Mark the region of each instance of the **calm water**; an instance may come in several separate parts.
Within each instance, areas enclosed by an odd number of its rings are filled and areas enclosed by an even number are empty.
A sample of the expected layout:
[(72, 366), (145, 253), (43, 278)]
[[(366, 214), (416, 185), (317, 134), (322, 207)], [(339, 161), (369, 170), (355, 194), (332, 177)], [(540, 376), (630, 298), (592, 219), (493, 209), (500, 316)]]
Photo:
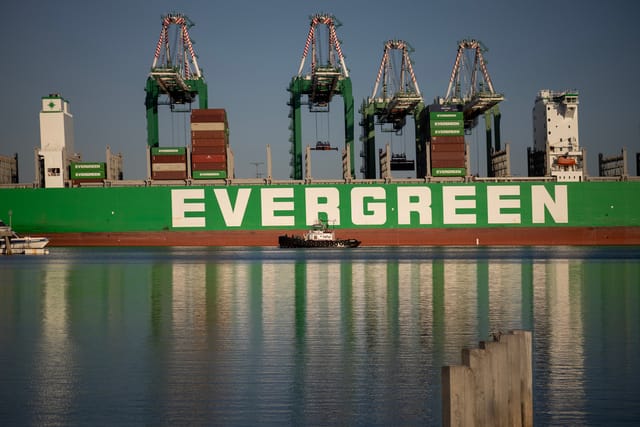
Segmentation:
[(184, 248), (71, 249), (53, 248), (48, 256), (17, 256), (0, 258), (0, 425), (360, 425), (364, 426), (441, 425), (440, 367), (460, 363), (461, 348), (474, 347), (496, 330), (529, 329), (534, 331), (534, 408), (536, 425), (635, 425), (640, 424), (640, 248), (407, 248), (304, 251), (300, 250)]

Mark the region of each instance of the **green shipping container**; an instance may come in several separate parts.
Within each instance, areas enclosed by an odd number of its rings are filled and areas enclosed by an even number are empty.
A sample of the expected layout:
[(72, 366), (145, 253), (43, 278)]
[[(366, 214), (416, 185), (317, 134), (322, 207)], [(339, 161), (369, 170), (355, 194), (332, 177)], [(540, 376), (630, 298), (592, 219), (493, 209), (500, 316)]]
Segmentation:
[(461, 112), (430, 112), (429, 114), (430, 120), (448, 120), (461, 121), (465, 118), (463, 118), (463, 113)]
[(436, 177), (455, 176), (465, 176), (466, 174), (466, 168), (433, 168), (432, 171), (432, 176)]
[(436, 128), (464, 128), (464, 122), (461, 120), (430, 120), (430, 127), (431, 129)]
[(106, 168), (106, 163), (102, 162), (95, 162), (87, 163), (81, 162), (79, 163), (71, 163), (71, 170), (74, 171), (89, 170), (93, 171), (98, 170), (105, 170)]
[(192, 170), (192, 175), (193, 179), (223, 179), (227, 177), (227, 175), (226, 171), (202, 171), (194, 170), (193, 172)]
[(155, 156), (156, 155), (186, 155), (186, 147), (152, 147), (151, 150), (151, 154)]
[(72, 180), (79, 179), (105, 179), (106, 177), (105, 171), (99, 171), (95, 170), (97, 171), (87, 171), (71, 172), (70, 176)]
[(430, 132), (430, 136), (464, 136), (464, 128), (435, 128), (431, 127)]

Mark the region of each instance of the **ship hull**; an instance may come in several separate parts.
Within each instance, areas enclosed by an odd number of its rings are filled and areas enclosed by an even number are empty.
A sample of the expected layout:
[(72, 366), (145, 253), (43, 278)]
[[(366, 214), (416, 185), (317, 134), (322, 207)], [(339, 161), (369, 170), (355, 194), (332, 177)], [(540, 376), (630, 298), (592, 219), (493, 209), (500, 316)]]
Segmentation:
[[(373, 231), (369, 230), (347, 229), (343, 232), (361, 242), (361, 246), (495, 246), (586, 245), (640, 245), (640, 227), (568, 227), (560, 229), (518, 228), (517, 233), (511, 233), (504, 229), (490, 228), (482, 229), (380, 229)], [(274, 247), (279, 245), (279, 237), (283, 231), (269, 230), (257, 231), (184, 231), (132, 232), (115, 232), (49, 233), (49, 246), (213, 246), (253, 246)]]
[(640, 245), (640, 181), (558, 183), (529, 182), (460, 183), (337, 183), (315, 184), (286, 183), (275, 185), (139, 186), (46, 189), (0, 188), (0, 215), (11, 211), (14, 228), (18, 233), (47, 236), (50, 246), (278, 246), (279, 235), (301, 233), (320, 217), (329, 221), (339, 234), (361, 241), (363, 246), (568, 245)]

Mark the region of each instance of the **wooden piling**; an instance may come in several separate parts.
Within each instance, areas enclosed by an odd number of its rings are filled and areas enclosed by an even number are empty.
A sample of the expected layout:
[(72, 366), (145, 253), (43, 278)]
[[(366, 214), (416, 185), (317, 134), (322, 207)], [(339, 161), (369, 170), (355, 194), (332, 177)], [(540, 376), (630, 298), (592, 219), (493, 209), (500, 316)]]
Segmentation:
[(462, 365), (442, 367), (442, 426), (517, 426), (528, 427), (533, 426), (532, 379), (532, 335), (530, 331), (512, 331), (507, 334), (498, 335), (494, 341), (480, 343), (480, 349), (462, 349)]

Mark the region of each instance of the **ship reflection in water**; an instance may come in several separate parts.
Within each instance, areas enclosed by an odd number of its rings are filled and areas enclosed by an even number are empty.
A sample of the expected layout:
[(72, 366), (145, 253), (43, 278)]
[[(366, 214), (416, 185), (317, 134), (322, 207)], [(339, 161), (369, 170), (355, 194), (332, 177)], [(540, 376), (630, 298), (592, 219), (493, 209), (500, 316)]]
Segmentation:
[(91, 424), (356, 425), (440, 425), (440, 367), (460, 363), (461, 348), (474, 347), (496, 330), (527, 329), (534, 330), (534, 411), (537, 425), (608, 425), (640, 422), (640, 395), (635, 391), (640, 377), (640, 269), (636, 248), (364, 248), (356, 250), (288, 251), (269, 249), (160, 248), (156, 249), (57, 249), (44, 259), (3, 259), (3, 279), (0, 285), (0, 393), (2, 425), (53, 424)]

